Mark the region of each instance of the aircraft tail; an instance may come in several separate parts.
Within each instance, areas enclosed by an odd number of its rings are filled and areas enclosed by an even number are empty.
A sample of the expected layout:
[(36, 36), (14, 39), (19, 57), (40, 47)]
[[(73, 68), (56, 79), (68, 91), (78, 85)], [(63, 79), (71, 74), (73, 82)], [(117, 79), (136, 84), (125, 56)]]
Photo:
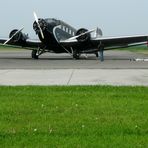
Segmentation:
[(94, 34), (95, 39), (96, 38), (104, 36), (103, 35), (103, 33), (101, 29), (97, 27), (96, 32)]

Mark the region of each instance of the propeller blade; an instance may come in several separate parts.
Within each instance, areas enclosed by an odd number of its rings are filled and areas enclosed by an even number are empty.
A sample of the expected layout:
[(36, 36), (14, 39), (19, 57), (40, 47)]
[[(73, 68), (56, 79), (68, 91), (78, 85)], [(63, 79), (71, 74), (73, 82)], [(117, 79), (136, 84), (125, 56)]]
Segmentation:
[(90, 30), (79, 35), (72, 37), (68, 39), (67, 38), (67, 42), (69, 40), (74, 40), (86, 34), (88, 34), (96, 31), (96, 29), (91, 29), (93, 30)]
[(7, 41), (2, 44), (5, 45), (15, 36), (24, 29), (24, 27), (19, 30), (13, 35), (12, 36), (12, 37), (7, 40)]
[(40, 25), (38, 19), (37, 15), (34, 11), (33, 13), (34, 17), (37, 24), (39, 28), (42, 38), (44, 39), (44, 35)]
[(35, 12), (33, 12), (34, 17), (36, 22), (38, 23), (38, 18)]

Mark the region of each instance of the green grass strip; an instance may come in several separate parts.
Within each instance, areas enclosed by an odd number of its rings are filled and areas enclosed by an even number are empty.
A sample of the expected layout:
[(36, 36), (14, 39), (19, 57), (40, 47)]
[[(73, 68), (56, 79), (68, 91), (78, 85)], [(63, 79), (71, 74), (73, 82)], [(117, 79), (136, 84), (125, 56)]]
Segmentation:
[(97, 147), (102, 148), (106, 147), (113, 148), (148, 147), (148, 87), (123, 87), (101, 86), (70, 86), (72, 87), (61, 86), (45, 87), (26, 86), (22, 87), (0, 87), (0, 147), (12, 147), (16, 148), (25, 147), (37, 147), (78, 148), (84, 147), (89, 148)]

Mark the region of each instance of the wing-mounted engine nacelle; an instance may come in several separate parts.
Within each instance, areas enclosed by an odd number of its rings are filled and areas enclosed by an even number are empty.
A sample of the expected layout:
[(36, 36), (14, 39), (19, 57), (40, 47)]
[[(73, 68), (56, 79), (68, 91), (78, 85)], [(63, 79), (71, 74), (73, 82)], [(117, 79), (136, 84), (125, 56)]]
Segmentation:
[[(18, 31), (18, 29), (15, 29), (11, 31), (9, 35), (9, 38), (11, 38), (12, 37), (11, 41), (15, 43), (25, 43), (26, 41), (30, 37), (28, 37), (28, 34), (25, 34), (20, 31), (20, 32), (18, 32), (17, 34), (16, 33)], [(16, 35), (15, 34), (16, 34)]]
[[(88, 30), (84, 28), (79, 29), (76, 33), (76, 36), (80, 35), (81, 33), (82, 35), (77, 38), (78, 41), (81, 42), (88, 42), (90, 40), (91, 36), (91, 35), (92, 34), (88, 33), (85, 32), (88, 32)], [(87, 34), (85, 34), (83, 35), (84, 32), (85, 33)]]

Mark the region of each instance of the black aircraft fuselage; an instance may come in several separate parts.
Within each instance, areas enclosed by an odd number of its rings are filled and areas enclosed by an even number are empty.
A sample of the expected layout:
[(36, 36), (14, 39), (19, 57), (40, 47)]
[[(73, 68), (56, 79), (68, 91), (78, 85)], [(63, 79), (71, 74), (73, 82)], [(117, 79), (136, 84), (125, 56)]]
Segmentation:
[[(72, 47), (66, 46), (62, 46), (59, 42), (63, 40), (63, 41), (80, 34), (89, 31), (86, 29), (82, 28), (78, 30), (77, 30), (73, 27), (63, 21), (52, 18), (47, 18), (49, 19), (39, 19), (39, 21), (38, 21), (42, 29), (44, 36), (44, 38), (42, 38), (39, 28), (36, 22), (36, 20), (33, 24), (33, 28), (36, 33), (39, 37), (39, 38), (45, 46), (46, 50), (50, 52), (61, 53), (68, 53), (73, 54), (74, 59), (75, 58), (79, 58), (79, 55), (82, 53), (95, 53), (96, 49), (96, 46), (91, 43), (91, 41), (83, 42), (80, 41), (80, 44)], [(90, 38), (88, 33), (87, 35), (82, 36), (80, 40), (83, 40), (83, 38), (87, 40), (87, 38)]]
[[(36, 20), (33, 24), (33, 28), (36, 33), (39, 37), (39, 38), (45, 46), (46, 49), (50, 51), (52, 51), (56, 53), (63, 53), (67, 51), (59, 44), (60, 39), (61, 40), (65, 40), (71, 37), (75, 36), (76, 32), (76, 29), (72, 27), (64, 22), (60, 20), (57, 20), (52, 18), (50, 19), (39, 19), (39, 23), (42, 29), (44, 36), (44, 38), (43, 39), (40, 33), (40, 31), (37, 25)], [(68, 49), (67, 49), (70, 53), (72, 51)]]

